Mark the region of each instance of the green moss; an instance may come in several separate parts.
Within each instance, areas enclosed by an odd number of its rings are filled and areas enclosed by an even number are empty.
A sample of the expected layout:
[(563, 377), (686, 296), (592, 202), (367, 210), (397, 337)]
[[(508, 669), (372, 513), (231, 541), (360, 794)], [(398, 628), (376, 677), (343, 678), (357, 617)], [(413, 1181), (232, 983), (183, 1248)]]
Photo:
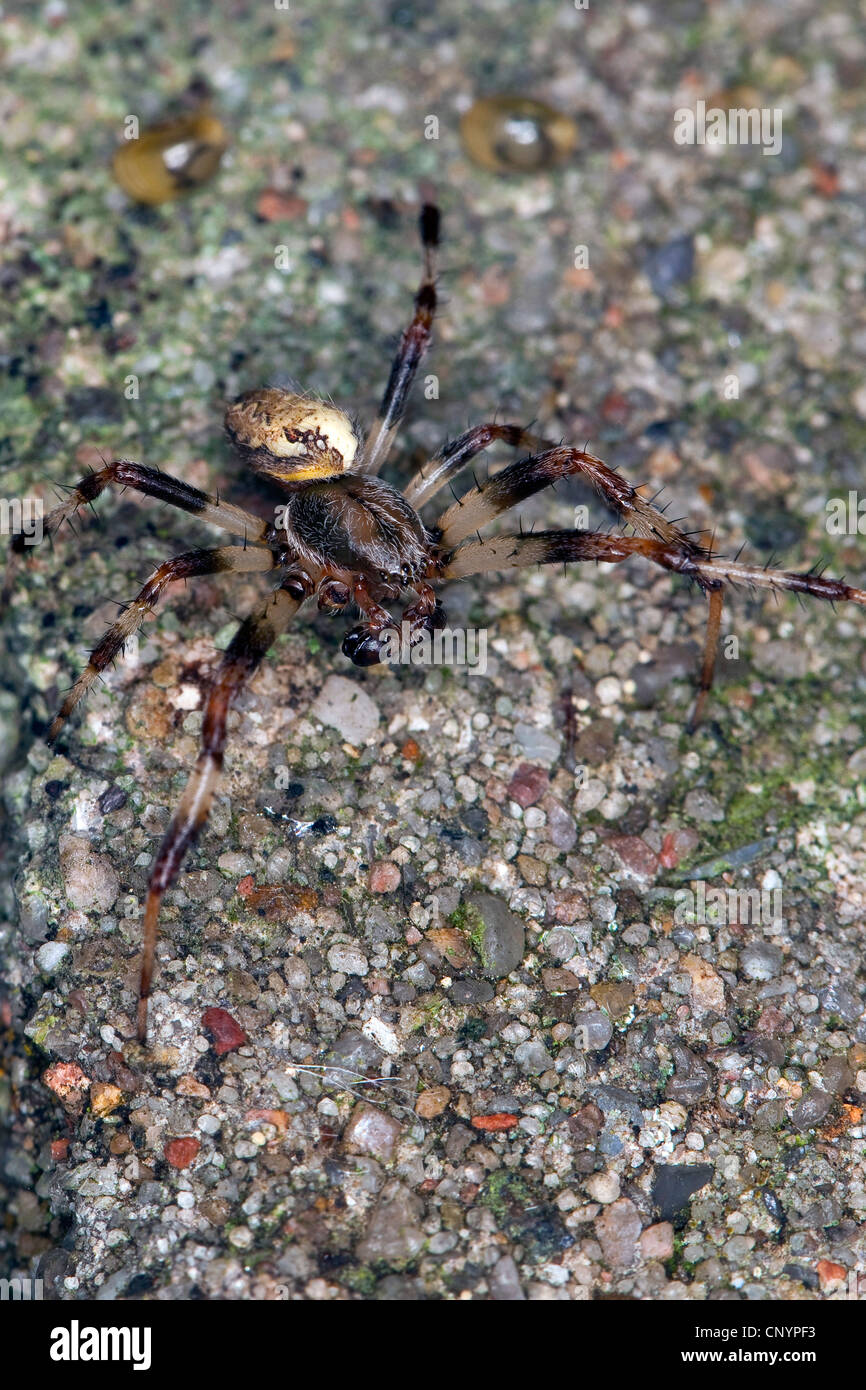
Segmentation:
[(371, 1298), (379, 1278), (376, 1273), (371, 1267), (364, 1265), (359, 1265), (340, 1274), (340, 1281), (343, 1285), (366, 1298)]
[(530, 1205), (532, 1193), (528, 1184), (519, 1174), (510, 1169), (502, 1168), (496, 1170), (485, 1180), (478, 1198), (479, 1203), (491, 1210), (499, 1223), (504, 1223), (513, 1207), (517, 1205), (524, 1207)]
[(42, 1047), (48, 1034), (59, 1022), (58, 1016), (53, 1015), (49, 1015), (40, 1021), (38, 1025), (31, 1034), (32, 1039), (38, 1046)]
[(459, 930), (467, 937), (484, 965), (489, 964), (485, 954), (486, 925), (480, 911), (472, 904), (462, 901), (448, 919), (450, 924)]

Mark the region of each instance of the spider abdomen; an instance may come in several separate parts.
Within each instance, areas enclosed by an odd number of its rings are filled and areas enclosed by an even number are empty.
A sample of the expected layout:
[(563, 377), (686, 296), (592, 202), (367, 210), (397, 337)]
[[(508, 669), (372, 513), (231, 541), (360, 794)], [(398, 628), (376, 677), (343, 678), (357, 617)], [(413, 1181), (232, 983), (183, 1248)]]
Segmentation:
[(417, 513), (398, 491), (379, 479), (359, 474), (345, 474), (340, 477), (307, 485), (291, 495), (280, 511), (279, 524), (285, 531), (288, 543), (301, 558), (327, 568), (362, 574), (375, 580), (402, 577), (404, 581), (424, 572), (431, 553), (430, 539)]

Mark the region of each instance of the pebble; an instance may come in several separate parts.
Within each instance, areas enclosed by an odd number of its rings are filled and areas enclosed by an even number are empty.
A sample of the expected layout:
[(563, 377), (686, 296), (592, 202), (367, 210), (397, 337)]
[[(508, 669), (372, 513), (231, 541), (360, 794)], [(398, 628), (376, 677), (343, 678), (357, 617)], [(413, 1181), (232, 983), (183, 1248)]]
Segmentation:
[(686, 814), (697, 821), (702, 822), (719, 822), (725, 820), (725, 813), (724, 809), (717, 799), (703, 789), (698, 788), (688, 793), (684, 799), (683, 806)]
[(730, 301), (739, 293), (739, 286), (748, 273), (748, 258), (740, 247), (733, 244), (722, 244), (712, 248), (702, 259), (700, 269), (701, 293), (708, 298), (717, 300), (723, 303)]
[(820, 1004), (827, 1014), (837, 1014), (847, 1023), (856, 1023), (862, 1015), (862, 1005), (857, 995), (835, 976), (826, 989), (821, 991), (819, 996)]
[(333, 674), (325, 682), (319, 694), (310, 706), (309, 715), (328, 726), (336, 729), (345, 740), (352, 744), (362, 744), (374, 735), (380, 722), (380, 714), (377, 706), (357, 681)]
[(369, 964), (367, 958), (356, 945), (347, 943), (333, 945), (327, 953), (328, 964), (332, 971), (339, 972), (348, 975), (365, 976), (369, 971)]
[(252, 1246), (254, 1239), (253, 1232), (246, 1226), (240, 1225), (232, 1228), (228, 1235), (229, 1243), (241, 1250), (247, 1250)]
[(559, 850), (567, 852), (573, 848), (577, 839), (577, 829), (574, 819), (556, 798), (547, 795), (542, 802), (542, 807), (547, 819), (546, 834), (545, 838)]
[(766, 981), (780, 974), (782, 969), (783, 957), (782, 951), (777, 947), (765, 942), (754, 942), (744, 947), (739, 956), (740, 967), (747, 977), (754, 980)]
[(616, 705), (622, 699), (622, 686), (618, 678), (607, 676), (598, 681), (595, 687), (595, 692), (599, 701), (602, 706)]
[(574, 934), (561, 927), (557, 927), (548, 934), (544, 942), (544, 949), (553, 959), (561, 961), (570, 960), (577, 953), (577, 940)]
[(542, 970), (542, 983), (545, 990), (552, 993), (570, 991), (580, 989), (580, 981), (570, 970), (554, 967), (547, 967)]
[(164, 1156), (167, 1163), (172, 1167), (178, 1170), (186, 1169), (193, 1163), (201, 1148), (200, 1141), (193, 1136), (186, 1136), (173, 1139), (167, 1142), (164, 1148)]
[(488, 1002), (494, 997), (494, 988), (488, 981), (464, 977), (463, 979), (453, 981), (451, 992), (451, 997), (457, 1004), (480, 1004)]
[(543, 796), (549, 784), (549, 773), (543, 768), (525, 762), (520, 764), (507, 786), (507, 796), (524, 809), (531, 807)]
[(822, 1259), (817, 1262), (816, 1271), (822, 1292), (829, 1293), (847, 1287), (848, 1277), (848, 1271), (844, 1266), (826, 1259)]
[(603, 1205), (607, 1205), (617, 1200), (620, 1195), (620, 1181), (618, 1176), (611, 1172), (600, 1172), (588, 1177), (584, 1185), (586, 1190), (593, 1200)]
[(436, 1086), (423, 1091), (416, 1100), (415, 1111), (421, 1118), (432, 1119), (444, 1112), (451, 1099), (451, 1092), (446, 1086)]
[(58, 968), (70, 951), (70, 947), (67, 943), (59, 941), (51, 941), (44, 944), (36, 953), (36, 962), (41, 972), (46, 975), (52, 975)]
[(639, 1242), (641, 1252), (645, 1259), (667, 1260), (671, 1258), (674, 1252), (674, 1229), (672, 1223), (665, 1221), (657, 1223), (646, 1228), (642, 1231)]
[(692, 1106), (702, 1099), (708, 1091), (711, 1083), (711, 1074), (709, 1068), (700, 1057), (680, 1042), (671, 1043), (671, 1050), (675, 1066), (675, 1071), (666, 1084), (665, 1093), (670, 1100), (679, 1102), (686, 1106)]
[(369, 873), (368, 885), (371, 892), (383, 894), (395, 891), (400, 886), (401, 878), (400, 869), (393, 861), (378, 861), (371, 865)]
[(521, 1286), (518, 1270), (513, 1258), (509, 1255), (503, 1255), (496, 1262), (490, 1271), (487, 1277), (491, 1298), (496, 1301), (524, 1301), (526, 1296)]
[(692, 977), (692, 991), (691, 1000), (695, 1007), (701, 1010), (724, 1013), (726, 1005), (724, 981), (705, 960), (695, 954), (687, 954), (682, 959), (682, 964)]
[(482, 918), (480, 950), (484, 974), (490, 978), (498, 979), (507, 976), (521, 964), (525, 951), (525, 930), (522, 922), (499, 897), (483, 892), (473, 892), (463, 899), (473, 918), (476, 913)]
[(76, 1062), (58, 1062), (47, 1069), (42, 1076), (43, 1083), (58, 1096), (68, 1110), (80, 1110), (83, 1104), (83, 1094), (90, 1087), (91, 1081)]
[(402, 1130), (401, 1124), (385, 1112), (373, 1106), (363, 1103), (356, 1106), (344, 1132), (344, 1146), (348, 1152), (367, 1156), (386, 1163), (391, 1160)]
[(855, 1084), (855, 1076), (844, 1057), (838, 1056), (832, 1056), (822, 1063), (820, 1072), (823, 1088), (833, 1095), (840, 1095)]
[(711, 1180), (715, 1170), (711, 1164), (683, 1165), (659, 1164), (656, 1168), (651, 1191), (652, 1200), (659, 1210), (662, 1219), (673, 1220), (688, 1204), (691, 1197)]
[(204, 1011), (201, 1018), (202, 1026), (212, 1035), (213, 1049), (217, 1056), (221, 1056), (242, 1046), (248, 1041), (247, 1035), (237, 1022), (226, 1010), (216, 1007), (210, 1007)]
[(101, 1118), (109, 1114), (123, 1102), (123, 1093), (120, 1088), (113, 1084), (95, 1081), (91, 1087), (90, 1096), (91, 1109), (94, 1114)]
[(656, 855), (641, 837), (615, 834), (606, 837), (606, 842), (617, 854), (623, 866), (629, 874), (646, 882), (652, 881), (658, 873), (659, 861)]
[(552, 765), (558, 761), (561, 749), (561, 738), (523, 722), (518, 722), (514, 728), (514, 734), (523, 751), (530, 760), (539, 764)]
[(613, 1025), (608, 1014), (600, 1010), (582, 1010), (574, 1015), (573, 1021), (575, 1030), (575, 1044), (584, 1050), (594, 1052), (603, 1050), (611, 1040), (613, 1033)]
[(105, 914), (113, 906), (119, 891), (119, 880), (107, 856), (95, 853), (91, 841), (85, 838), (71, 835), (64, 835), (60, 837), (59, 848), (60, 865), (67, 899), (73, 907), (84, 910), (91, 909)]
[(672, 289), (679, 285), (687, 283), (693, 276), (695, 263), (695, 249), (694, 240), (691, 234), (683, 234), (673, 238), (651, 251), (644, 261), (644, 270), (655, 293), (662, 299), (668, 298)]
[(817, 1126), (827, 1115), (832, 1107), (834, 1097), (829, 1093), (816, 1087), (808, 1091), (794, 1106), (791, 1112), (791, 1122), (798, 1130), (803, 1131)]
[(526, 1075), (540, 1075), (553, 1065), (553, 1058), (541, 1042), (531, 1040), (519, 1044), (514, 1051), (514, 1059), (517, 1064)]
[(394, 1184), (384, 1188), (380, 1201), (369, 1222), (364, 1236), (357, 1246), (356, 1253), (358, 1261), (369, 1264), (380, 1261), (399, 1267), (415, 1259), (423, 1250), (426, 1240), (421, 1224), (424, 1209), (421, 1200), (402, 1185)]
[(629, 1013), (634, 1002), (634, 986), (628, 981), (615, 981), (613, 982), (604, 982), (594, 985), (590, 991), (591, 997), (598, 1006), (605, 1011), (612, 1020), (624, 1019)]
[(614, 1268), (627, 1269), (634, 1263), (638, 1238), (641, 1232), (641, 1220), (637, 1208), (629, 1198), (620, 1198), (609, 1204), (595, 1222), (595, 1231), (601, 1245), (605, 1261)]

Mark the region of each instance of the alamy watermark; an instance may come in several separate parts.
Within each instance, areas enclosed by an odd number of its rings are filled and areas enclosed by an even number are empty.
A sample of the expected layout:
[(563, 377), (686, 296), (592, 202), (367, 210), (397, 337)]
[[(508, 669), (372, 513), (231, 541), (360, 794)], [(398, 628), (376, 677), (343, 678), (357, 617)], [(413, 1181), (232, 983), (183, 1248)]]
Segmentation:
[(761, 145), (763, 156), (778, 155), (782, 148), (782, 131), (783, 113), (781, 108), (734, 108), (708, 107), (703, 99), (697, 101), (694, 109), (688, 107), (678, 108), (674, 114), (674, 142), (680, 145), (722, 146), (727, 145)]
[(23, 535), (25, 545), (38, 545), (43, 539), (43, 499), (33, 497), (13, 498), (0, 497), (0, 535)]
[(447, 627), (431, 632), (423, 631), (413, 634), (410, 623), (404, 620), (399, 629), (387, 629), (382, 635), (380, 659), (383, 664), (421, 666), (445, 666), (467, 670), (472, 674), (487, 674), (487, 629), (452, 629)]
[(8, 1279), (0, 1277), (0, 1301), (42, 1301), (44, 1297), (44, 1287), (42, 1279), (32, 1279), (26, 1277)]
[(866, 497), (861, 497), (855, 489), (849, 489), (847, 498), (837, 497), (828, 499), (825, 505), (826, 514), (826, 532), (831, 535), (866, 535)]

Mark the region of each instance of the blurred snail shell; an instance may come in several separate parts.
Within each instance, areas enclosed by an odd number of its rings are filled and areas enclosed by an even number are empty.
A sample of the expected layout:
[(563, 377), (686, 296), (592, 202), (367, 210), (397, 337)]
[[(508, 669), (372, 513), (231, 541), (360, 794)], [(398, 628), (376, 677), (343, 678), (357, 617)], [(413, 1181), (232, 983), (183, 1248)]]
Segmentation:
[(195, 112), (162, 122), (142, 131), (138, 138), (127, 141), (114, 152), (113, 163), (114, 176), (126, 193), (137, 202), (154, 205), (171, 200), (188, 192), (209, 180), (216, 172), (228, 143), (227, 131), (206, 106)]
[(479, 99), (461, 118), (461, 135), (465, 149), (472, 159), (484, 168), (501, 173), (542, 171), (564, 161), (576, 147), (578, 139), (577, 126), (571, 118), (540, 101), (515, 94), (503, 94)]

